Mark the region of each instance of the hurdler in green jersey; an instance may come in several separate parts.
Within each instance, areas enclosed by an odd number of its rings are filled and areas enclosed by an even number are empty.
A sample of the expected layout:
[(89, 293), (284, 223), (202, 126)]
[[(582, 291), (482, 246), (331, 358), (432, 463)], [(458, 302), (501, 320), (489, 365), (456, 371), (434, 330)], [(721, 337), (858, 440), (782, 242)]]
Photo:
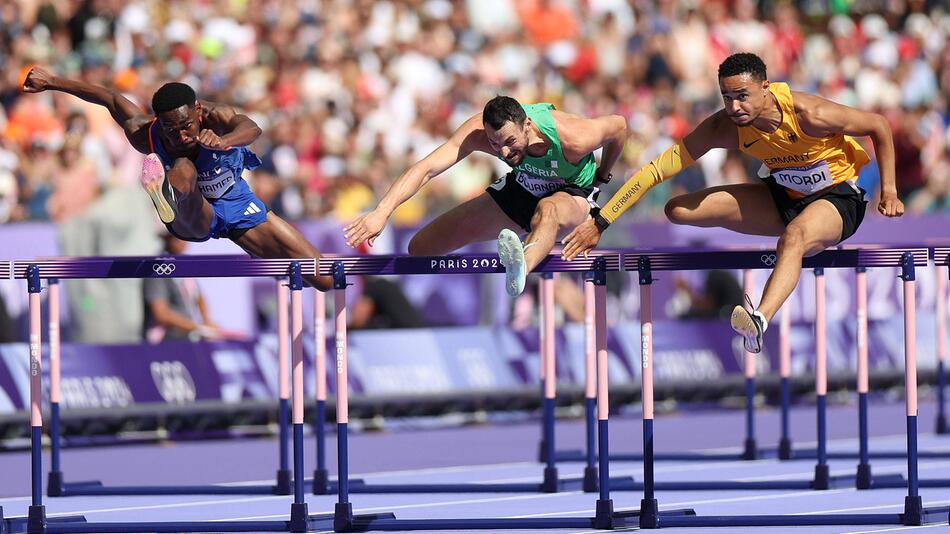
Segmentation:
[[(365, 242), (371, 246), (396, 208), (419, 191), (423, 185), (475, 151), (496, 155), (513, 169), (492, 183), (484, 193), (440, 215), (414, 235), (408, 246), (409, 254), (429, 256), (442, 255), (472, 243), (498, 239), (499, 258), (506, 268), (506, 290), (514, 297), (523, 291), (526, 275), (551, 251), (560, 233), (585, 221), (596, 204), (597, 184), (608, 182), (612, 168), (621, 153), (627, 132), (625, 119), (617, 114), (588, 119), (557, 110), (550, 103), (522, 104), (508, 96), (497, 96), (489, 101), (482, 112), (469, 118), (437, 149), (411, 166), (394, 182), (375, 209), (348, 224), (344, 230), (347, 243), (355, 248)], [(599, 166), (592, 153), (603, 148)], [(527, 233), (523, 241), (518, 236)]]

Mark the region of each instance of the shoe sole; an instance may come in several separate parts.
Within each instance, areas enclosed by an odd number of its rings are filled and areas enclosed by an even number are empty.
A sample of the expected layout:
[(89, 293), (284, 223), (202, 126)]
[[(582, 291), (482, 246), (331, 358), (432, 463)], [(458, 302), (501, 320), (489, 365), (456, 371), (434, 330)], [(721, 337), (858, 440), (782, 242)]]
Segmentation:
[(758, 338), (758, 329), (750, 313), (739, 304), (734, 309), (731, 315), (731, 325), (734, 330), (744, 338), (744, 346), (747, 351), (751, 353), (757, 353), (761, 352), (761, 344)]
[(513, 297), (520, 295), (524, 288), (523, 280), (524, 276), (517, 273), (516, 269), (520, 264), (520, 270), (523, 271), (525, 261), (522, 243), (512, 231), (503, 231), (499, 234), (498, 243), (498, 250), (499, 260), (506, 269), (506, 283), (505, 288), (509, 295)]
[(163, 166), (157, 157), (150, 153), (143, 163), (143, 167), (141, 180), (143, 187), (151, 199), (159, 216), (161, 221), (165, 224), (170, 224), (174, 221), (176, 217), (174, 209), (165, 197), (162, 190), (166, 179)]

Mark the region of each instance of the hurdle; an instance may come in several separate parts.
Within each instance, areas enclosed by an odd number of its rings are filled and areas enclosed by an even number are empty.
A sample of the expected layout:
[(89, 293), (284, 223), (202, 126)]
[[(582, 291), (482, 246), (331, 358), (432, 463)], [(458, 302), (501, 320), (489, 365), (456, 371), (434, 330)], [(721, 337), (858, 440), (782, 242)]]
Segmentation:
[[(540, 363), (543, 395), (542, 406), (542, 449), (546, 458), (540, 483), (505, 483), (399, 484), (371, 484), (359, 479), (348, 479), (349, 493), (530, 493), (534, 492), (551, 493), (580, 490), (590, 493), (598, 491), (597, 468), (591, 458), (581, 477), (559, 477), (553, 452), (555, 443), (554, 435), (556, 392), (556, 374), (553, 302), (553, 272), (543, 272), (538, 292), (544, 303), (540, 328)], [(326, 350), (326, 331), (322, 314), (315, 311), (320, 316), (319, 323), (315, 315), (314, 334), (318, 352), (317, 369), (317, 397), (314, 424), (318, 466), (313, 476), (312, 494), (325, 495), (337, 491), (338, 480), (331, 480), (327, 475), (325, 460), (325, 420), (326, 378), (324, 358), (319, 357), (319, 350)], [(403, 258), (387, 256), (392, 262), (393, 267), (382, 267), (389, 274), (415, 274), (410, 267), (403, 267)], [(587, 340), (589, 346), (594, 347), (594, 302), (585, 303), (585, 312), (590, 323)], [(633, 484), (633, 476), (613, 477), (611, 484)], [(447, 260), (442, 258), (429, 258), (434, 261), (467, 262), (470, 257), (460, 258), (451, 257)], [(471, 261), (485, 262), (494, 265), (494, 257), (481, 255)], [(590, 443), (594, 441), (596, 427), (589, 423), (587, 437)], [(594, 365), (595, 355), (592, 351), (586, 355), (589, 367)], [(328, 259), (351, 261), (344, 257), (329, 255)], [(358, 274), (370, 274), (371, 267), (367, 267)], [(588, 380), (597, 380), (592, 371)], [(589, 389), (596, 390), (596, 382)], [(314, 306), (326, 306), (318, 302)]]
[[(655, 453), (654, 460), (695, 461), (729, 461), (771, 459), (787, 460), (818, 459), (819, 448), (796, 449), (792, 445), (789, 416), (791, 401), (790, 370), (790, 302), (785, 302), (779, 313), (779, 354), (780, 436), (777, 448), (762, 448), (757, 446), (755, 436), (755, 409), (754, 402), (756, 369), (750, 365), (749, 354), (744, 359), (745, 389), (745, 435), (741, 452), (703, 452)], [(865, 267), (855, 267), (855, 307), (857, 362), (856, 385), (858, 405), (858, 451), (823, 451), (824, 459), (855, 459), (859, 461), (854, 479), (855, 487), (861, 489), (903, 487), (907, 483), (899, 476), (872, 477), (870, 459), (904, 459), (907, 452), (888, 450), (871, 451), (868, 444), (868, 398), (869, 389), (867, 339), (867, 276)], [(946, 309), (947, 280), (937, 276), (936, 338), (937, 354), (937, 412), (935, 426), (937, 434), (946, 433), (945, 401)], [(586, 461), (581, 451), (558, 451), (557, 460), (567, 462)], [(950, 451), (934, 450), (918, 451), (918, 458), (950, 458)], [(620, 461), (643, 461), (643, 454), (613, 453), (610, 459)], [(923, 487), (950, 487), (950, 479), (920, 480)], [(815, 330), (821, 350), (825, 350), (825, 328), (823, 324)], [(841, 477), (829, 480), (834, 488), (846, 485), (851, 477)], [(743, 270), (743, 282), (746, 294), (750, 293), (750, 270)], [(825, 293), (816, 288), (816, 302), (824, 309)], [(764, 252), (759, 260), (767, 264), (767, 258), (774, 258), (774, 252)], [(823, 273), (816, 273), (816, 284), (824, 284)], [(934, 265), (940, 267), (949, 261), (945, 257)], [(678, 249), (661, 249), (665, 252), (686, 252)]]
[[(608, 470), (608, 410), (606, 327), (606, 271), (620, 269), (620, 254), (599, 252), (587, 259), (568, 262), (550, 254), (535, 270), (543, 272), (589, 272), (589, 283), (594, 284), (598, 387), (597, 396), (600, 463), (598, 476), (599, 496), (590, 517), (502, 518), (410, 519), (381, 518), (361, 519), (354, 516), (350, 493), (388, 493), (456, 491), (479, 492), (481, 484), (361, 484), (351, 487), (349, 483), (348, 422), (347, 313), (345, 298), (347, 275), (504, 273), (496, 255), (476, 255), (433, 257), (371, 256), (336, 259), (330, 269), (321, 268), (321, 274), (333, 275), (334, 281), (336, 361), (337, 373), (337, 440), (338, 482), (333, 527), (337, 532), (357, 532), (373, 530), (425, 530), (567, 528), (613, 528), (633, 525), (638, 517), (639, 511), (614, 512), (609, 492), (612, 484)], [(553, 358), (545, 358), (545, 381), (554, 380)], [(693, 509), (663, 511), (662, 517), (693, 514)], [(528, 484), (530, 491), (539, 491), (544, 483)], [(556, 468), (550, 465), (544, 470), (552, 469), (556, 477)], [(547, 444), (550, 451), (553, 446), (552, 438)], [(519, 485), (504, 485), (516, 489)], [(548, 461), (553, 463), (553, 454)]]
[[(278, 467), (275, 484), (231, 485), (214, 484), (210, 485), (174, 485), (106, 486), (100, 481), (66, 482), (61, 466), (60, 363), (60, 341), (59, 330), (60, 286), (58, 278), (48, 279), (50, 374), (50, 417), (51, 469), (48, 474), (47, 495), (53, 497), (104, 495), (175, 495), (208, 494), (231, 495), (288, 495), (292, 492), (289, 464), (289, 344), (288, 308), (289, 290), (286, 280), (277, 277), (277, 322), (279, 385), (279, 395), (277, 415), (279, 439), (278, 444)], [(216, 256), (202, 257), (203, 260), (228, 261), (241, 256)], [(70, 258), (69, 262), (96, 261), (88, 258)], [(145, 261), (147, 257), (127, 258)]]
[[(766, 268), (759, 260), (745, 252), (669, 253), (645, 253), (623, 254), (624, 269), (638, 271), (641, 296), (641, 354), (642, 358), (644, 477), (639, 528), (658, 528), (666, 526), (787, 526), (810, 525), (921, 525), (926, 522), (946, 521), (950, 507), (923, 508), (920, 496), (917, 472), (917, 435), (915, 287), (915, 265), (925, 265), (929, 251), (925, 249), (846, 249), (827, 251), (804, 260), (804, 266), (819, 269), (838, 267), (901, 267), (904, 292), (905, 359), (905, 385), (907, 393), (907, 434), (908, 490), (902, 513), (880, 514), (759, 515), (719, 516), (659, 516), (655, 489), (668, 489), (655, 481), (653, 466), (654, 439), (653, 378), (651, 287), (653, 270), (689, 270), (698, 268)], [(819, 411), (819, 461), (814, 482), (818, 482), (823, 471), (827, 468), (821, 450), (823, 416)], [(819, 409), (824, 405), (820, 397), (824, 391), (819, 387)], [(817, 367), (821, 365), (822, 354), (819, 348)], [(816, 369), (816, 380), (820, 381), (821, 371)], [(703, 485), (701, 489), (711, 489), (710, 485)], [(818, 329), (822, 321), (815, 321)]]
[[(156, 258), (95, 258), (79, 261), (64, 260), (18, 261), (8, 265), (7, 277), (26, 279), (29, 296), (30, 337), (31, 459), (31, 501), (26, 518), (17, 517), (3, 519), (2, 528), (8, 533), (86, 533), (109, 532), (209, 532), (304, 531), (329, 528), (334, 520), (330, 514), (310, 515), (304, 498), (303, 453), (303, 328), (301, 292), (303, 287), (302, 274), (314, 274), (318, 271), (317, 260), (266, 260), (241, 257), (222, 262), (220, 258), (182, 257), (160, 257)], [(289, 520), (257, 521), (102, 522), (98, 523), (86, 522), (82, 516), (47, 518), (42, 489), (42, 358), (41, 279), (180, 277), (238, 277), (288, 276), (290, 293), (292, 348), (292, 368), (293, 494)], [(390, 517), (391, 513), (355, 517), (361, 522)]]

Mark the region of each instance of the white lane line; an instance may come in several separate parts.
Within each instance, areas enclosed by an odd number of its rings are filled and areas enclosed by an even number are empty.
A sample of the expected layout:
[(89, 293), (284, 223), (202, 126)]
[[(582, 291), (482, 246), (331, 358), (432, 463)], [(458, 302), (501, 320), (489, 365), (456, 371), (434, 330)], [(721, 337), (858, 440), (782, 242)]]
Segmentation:
[(212, 506), (222, 504), (231, 504), (240, 503), (259, 502), (271, 500), (287, 500), (289, 496), (268, 496), (266, 497), (256, 497), (236, 499), (211, 500), (201, 501), (170, 503), (154, 505), (108, 508), (84, 510), (77, 510), (66, 512), (62, 512), (47, 514), (50, 516), (63, 516), (92, 513), (106, 513), (137, 510), (165, 509), (170, 508), (203, 506)]
[[(882, 505), (836, 509), (802, 512), (797, 513), (792, 515), (817, 515), (831, 513), (852, 512), (870, 510), (893, 508), (903, 508), (904, 504), (902, 503), (896, 503), (894, 504)], [(938, 506), (945, 506), (947, 501), (935, 501), (923, 503), (923, 507)]]
[(841, 534), (868, 534), (880, 532), (887, 532), (907, 530), (918, 529), (931, 528), (938, 527), (947, 528), (947, 525), (943, 523), (935, 524), (917, 526), (911, 526), (888, 528), (872, 530), (854, 531), (843, 533)]

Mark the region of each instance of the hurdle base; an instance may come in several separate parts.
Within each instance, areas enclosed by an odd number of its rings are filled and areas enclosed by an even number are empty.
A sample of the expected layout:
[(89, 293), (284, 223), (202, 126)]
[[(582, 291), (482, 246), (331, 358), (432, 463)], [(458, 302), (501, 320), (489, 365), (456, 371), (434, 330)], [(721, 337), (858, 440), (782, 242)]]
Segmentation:
[(936, 420), (936, 426), (935, 433), (939, 435), (944, 435), (948, 433), (947, 422), (945, 415), (939, 415)]
[(753, 438), (746, 438), (744, 441), (744, 446), (743, 451), (740, 457), (743, 460), (753, 460), (757, 459), (758, 455), (758, 450), (756, 440)]
[(655, 499), (647, 499), (641, 499), (639, 518), (639, 528), (644, 529), (654, 529), (659, 528), (659, 522), (658, 501)]
[(337, 502), (335, 503), (332, 527), (335, 532), (347, 532), (352, 531), (354, 524), (354, 518), (352, 504), (348, 502), (344, 503)]
[(786, 437), (782, 437), (779, 442), (777, 455), (779, 460), (788, 460), (792, 459), (792, 447), (791, 440)]
[(329, 475), (327, 469), (315, 469), (313, 473), (312, 486), (312, 493), (315, 495), (325, 495), (329, 494), (331, 490), (329, 484)]
[(288, 527), (291, 532), (307, 532), (310, 523), (307, 503), (291, 503), (291, 513)]
[(903, 524), (906, 526), (919, 526), (923, 524), (924, 514), (921, 496), (905, 496), (904, 511), (902, 515)]
[(48, 474), (47, 487), (47, 496), (54, 497), (63, 496), (65, 491), (65, 486), (63, 472), (58, 470), (56, 471), (51, 470)]
[(815, 467), (815, 475), (812, 484), (812, 488), (816, 490), (825, 490), (830, 489), (831, 485), (830, 468), (829, 464), (817, 464)]
[[(0, 534), (25, 534), (28, 532), (33, 532), (36, 530), (29, 530), (29, 524), (30, 518), (21, 516), (15, 517), (5, 518), (3, 514), (3, 509), (0, 505)], [(85, 517), (81, 515), (74, 516), (61, 516), (44, 519), (46, 525), (43, 530), (37, 532), (44, 532), (51, 524), (68, 523), (86, 523)]]
[(278, 469), (276, 475), (276, 484), (274, 487), (274, 493), (278, 495), (290, 495), (292, 492), (292, 480), (291, 471), (288, 469)]
[(586, 466), (584, 470), (583, 483), (583, 491), (587, 493), (593, 493), (598, 491), (598, 469), (592, 466)]
[(543, 481), (540, 487), (540, 491), (547, 493), (556, 493), (562, 488), (558, 476), (558, 471), (556, 467), (545, 467), (543, 475)]
[(593, 522), (593, 528), (598, 529), (614, 529), (614, 516), (613, 503), (612, 499), (597, 499), (595, 507), (595, 516)]
[(42, 534), (46, 531), (47, 522), (45, 506), (43, 505), (31, 505), (28, 509), (27, 523), (26, 524), (28, 534)]
[(872, 487), (872, 481), (871, 468), (870, 464), (866, 464), (862, 463), (857, 466), (857, 469), (855, 483), (855, 487), (860, 490), (869, 489)]

